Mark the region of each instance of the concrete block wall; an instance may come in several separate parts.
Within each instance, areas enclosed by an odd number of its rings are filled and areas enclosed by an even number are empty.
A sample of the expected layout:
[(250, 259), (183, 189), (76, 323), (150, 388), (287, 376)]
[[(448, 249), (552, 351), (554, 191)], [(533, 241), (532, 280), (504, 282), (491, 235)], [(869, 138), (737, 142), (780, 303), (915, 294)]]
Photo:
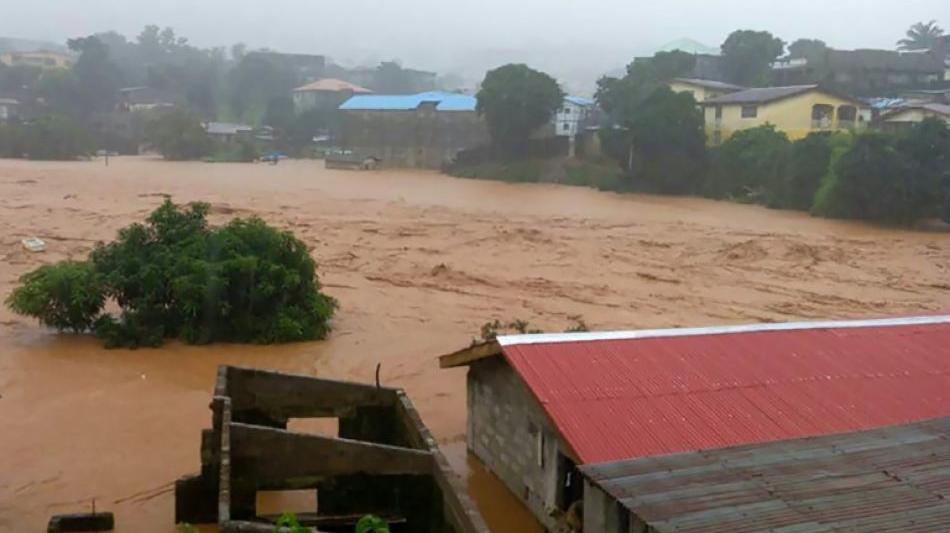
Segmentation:
[(468, 422), (467, 433), (468, 447), (526, 506), (547, 529), (554, 530), (558, 522), (550, 515), (557, 503), (558, 477), (558, 453), (566, 454), (557, 434), (549, 424), (541, 406), (507, 363), (500, 356), (474, 362), (468, 370)]

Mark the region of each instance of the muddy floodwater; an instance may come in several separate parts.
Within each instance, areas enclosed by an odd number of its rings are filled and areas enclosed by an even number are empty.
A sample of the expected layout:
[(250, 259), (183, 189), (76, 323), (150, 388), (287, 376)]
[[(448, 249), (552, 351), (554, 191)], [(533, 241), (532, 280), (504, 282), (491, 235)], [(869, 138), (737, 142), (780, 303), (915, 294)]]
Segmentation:
[[(498, 482), (465, 453), (465, 370), (439, 371), (436, 356), (467, 345), (485, 320), (522, 318), (550, 330), (562, 329), (577, 315), (595, 329), (658, 327), (927, 313), (950, 307), (950, 236), (815, 219), (803, 214), (698, 199), (621, 195), (550, 185), (518, 185), (456, 179), (428, 172), (353, 172), (324, 170), (321, 162), (287, 161), (278, 165), (171, 163), (149, 158), (113, 158), (107, 168), (100, 161), (52, 163), (0, 160), (0, 295), (7, 296), (19, 275), (49, 261), (84, 257), (96, 241), (111, 239), (119, 228), (143, 218), (169, 194), (178, 202), (201, 200), (212, 204), (212, 222), (253, 214), (295, 233), (311, 247), (326, 289), (342, 304), (328, 341), (267, 347), (234, 345), (194, 347), (171, 343), (159, 349), (105, 350), (92, 338), (55, 334), (5, 309), (0, 310), (0, 531), (41, 531), (50, 514), (85, 510), (94, 498), (98, 508), (115, 511), (119, 531), (173, 532), (173, 480), (199, 468), (199, 433), (211, 421), (208, 406), (215, 369), (219, 364), (238, 364), (369, 382), (379, 362), (383, 384), (405, 388), (463, 476), (494, 532), (532, 531), (537, 526)], [(23, 250), (20, 239), (36, 236), (48, 243), (44, 253)]]

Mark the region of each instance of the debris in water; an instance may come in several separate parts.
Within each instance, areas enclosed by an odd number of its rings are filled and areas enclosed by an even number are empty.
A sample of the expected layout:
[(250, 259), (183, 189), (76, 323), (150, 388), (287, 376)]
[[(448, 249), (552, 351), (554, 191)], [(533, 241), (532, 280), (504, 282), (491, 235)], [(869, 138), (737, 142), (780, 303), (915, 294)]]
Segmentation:
[(21, 240), (21, 244), (22, 244), (24, 248), (32, 252), (42, 252), (46, 250), (46, 243), (42, 240), (35, 237), (25, 239)]

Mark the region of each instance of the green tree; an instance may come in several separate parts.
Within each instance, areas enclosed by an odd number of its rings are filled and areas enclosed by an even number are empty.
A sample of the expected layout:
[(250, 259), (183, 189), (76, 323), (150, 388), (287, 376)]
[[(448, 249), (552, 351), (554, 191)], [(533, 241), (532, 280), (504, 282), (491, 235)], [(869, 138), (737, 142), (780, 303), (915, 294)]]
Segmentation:
[(123, 82), (121, 71), (110, 59), (108, 49), (98, 37), (92, 36), (83, 38), (69, 39), (68, 44), (70, 49), (80, 53), (79, 57), (72, 69), (78, 79), (84, 105), (83, 112), (106, 111), (112, 108), (116, 100), (116, 95)]
[(765, 202), (769, 190), (773, 190), (785, 175), (790, 143), (785, 133), (776, 130), (772, 124), (738, 131), (712, 152), (712, 168), (705, 187), (706, 194), (716, 198), (731, 198), (743, 201), (752, 201)]
[(810, 210), (813, 204), (815, 195), (823, 178), (827, 174), (832, 156), (832, 146), (831, 141), (834, 134), (827, 132), (814, 132), (802, 139), (793, 142), (790, 148), (788, 164), (782, 180), (774, 187), (770, 187), (768, 193), (768, 206), (801, 210)]
[(199, 117), (183, 109), (175, 109), (161, 114), (147, 125), (145, 134), (148, 144), (166, 159), (173, 160), (186, 160), (199, 159), (209, 154), (213, 148), (212, 143), (201, 123)]
[(59, 114), (51, 114), (28, 123), (7, 125), (5, 129), (9, 145), (0, 149), (10, 157), (23, 157), (39, 160), (72, 160), (89, 154), (92, 150), (92, 141), (84, 128), (72, 118)]
[[(231, 342), (272, 343), (325, 338), (329, 331), (336, 301), (321, 293), (315, 263), (304, 244), (289, 233), (277, 230), (258, 219), (236, 219), (217, 229), (207, 224), (208, 204), (194, 204), (183, 210), (168, 200), (142, 223), (123, 228), (114, 242), (97, 245), (85, 263), (66, 262), (41, 268), (23, 277), (22, 283), (6, 302), (13, 310), (57, 328), (84, 331), (91, 329), (110, 346), (157, 346), (167, 338), (180, 338), (189, 343)], [(121, 308), (118, 316), (102, 313), (104, 300), (113, 300)]]
[(913, 25), (907, 30), (905, 38), (898, 40), (897, 45), (900, 50), (923, 50), (933, 48), (936, 43), (937, 39), (944, 35), (944, 30), (937, 25), (936, 20), (932, 20), (926, 23), (920, 22)]
[(918, 218), (940, 215), (941, 208), (950, 193), (950, 128), (945, 121), (935, 118), (928, 118), (913, 126), (909, 132), (898, 140), (897, 148), (909, 162), (909, 186), (913, 211)]
[(563, 103), (564, 94), (556, 80), (545, 73), (533, 69), (523, 64), (509, 64), (487, 72), (477, 96), (477, 111), (485, 118), (492, 141), (496, 147), (509, 154), (522, 154), (529, 137), (536, 130), (547, 123)]
[(795, 41), (788, 46), (788, 55), (792, 58), (803, 58), (810, 59), (821, 58), (826, 54), (828, 47), (824, 41), (817, 39), (812, 39), (802, 38)]
[(830, 180), (823, 184), (816, 201), (815, 212), (820, 215), (838, 218), (849, 218), (902, 223), (908, 223), (918, 217), (915, 207), (915, 197), (910, 162), (897, 148), (894, 136), (873, 132), (857, 135), (853, 144), (834, 164)]
[(758, 86), (767, 85), (769, 81), (772, 63), (784, 53), (784, 42), (766, 31), (738, 30), (729, 35), (721, 47), (723, 68), (728, 81), (739, 85), (750, 86)]
[(268, 103), (274, 99), (287, 96), (295, 86), (297, 81), (294, 72), (283, 66), (275, 64), (262, 54), (251, 53), (244, 56), (228, 75), (228, 81), (230, 88), (230, 101), (232, 112), (242, 120), (255, 124), (261, 123), (267, 110)]

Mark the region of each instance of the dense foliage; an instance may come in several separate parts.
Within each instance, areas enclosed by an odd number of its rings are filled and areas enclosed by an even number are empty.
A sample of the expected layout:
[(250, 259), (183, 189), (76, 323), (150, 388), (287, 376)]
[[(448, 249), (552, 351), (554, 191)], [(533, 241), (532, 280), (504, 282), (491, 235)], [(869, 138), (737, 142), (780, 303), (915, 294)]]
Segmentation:
[(175, 109), (164, 113), (149, 123), (146, 128), (146, 139), (150, 146), (161, 154), (165, 159), (174, 160), (188, 160), (201, 158), (211, 153), (213, 144), (202, 126), (198, 116), (181, 109)]
[(742, 201), (764, 201), (768, 194), (768, 190), (775, 188), (782, 180), (786, 165), (789, 147), (789, 141), (786, 135), (769, 125), (738, 131), (712, 153), (713, 165), (705, 186), (705, 193), (715, 198), (730, 198)]
[(0, 125), (0, 157), (23, 158), (43, 160), (71, 160), (88, 155), (93, 151), (90, 137), (76, 121), (65, 115), (50, 115), (28, 123), (13, 122)]
[(771, 64), (784, 53), (784, 42), (767, 31), (738, 30), (729, 35), (721, 47), (722, 53), (722, 64), (726, 79), (732, 83), (745, 86), (764, 86), (768, 84), (771, 72)]
[(931, 49), (935, 45), (937, 40), (944, 35), (944, 30), (937, 25), (936, 20), (932, 20), (926, 23), (920, 22), (913, 25), (907, 30), (905, 38), (898, 41), (898, 47), (902, 50), (924, 50)]
[[(122, 229), (113, 243), (97, 245), (85, 263), (65, 263), (41, 268), (26, 275), (7, 301), (13, 311), (36, 318), (52, 327), (82, 331), (91, 329), (110, 346), (157, 346), (167, 338), (179, 338), (189, 343), (233, 342), (254, 343), (274, 343), (325, 338), (328, 332), (336, 301), (321, 293), (314, 262), (303, 243), (291, 234), (274, 229), (259, 219), (235, 219), (223, 227), (211, 228), (206, 220), (209, 205), (197, 203), (183, 209), (168, 200), (142, 223)], [(122, 311), (116, 316), (101, 313), (105, 299), (114, 301)]]
[(532, 133), (547, 123), (562, 104), (564, 95), (556, 80), (548, 75), (521, 64), (509, 64), (487, 72), (477, 96), (477, 110), (485, 118), (492, 141), (498, 147), (515, 154), (520, 154)]

